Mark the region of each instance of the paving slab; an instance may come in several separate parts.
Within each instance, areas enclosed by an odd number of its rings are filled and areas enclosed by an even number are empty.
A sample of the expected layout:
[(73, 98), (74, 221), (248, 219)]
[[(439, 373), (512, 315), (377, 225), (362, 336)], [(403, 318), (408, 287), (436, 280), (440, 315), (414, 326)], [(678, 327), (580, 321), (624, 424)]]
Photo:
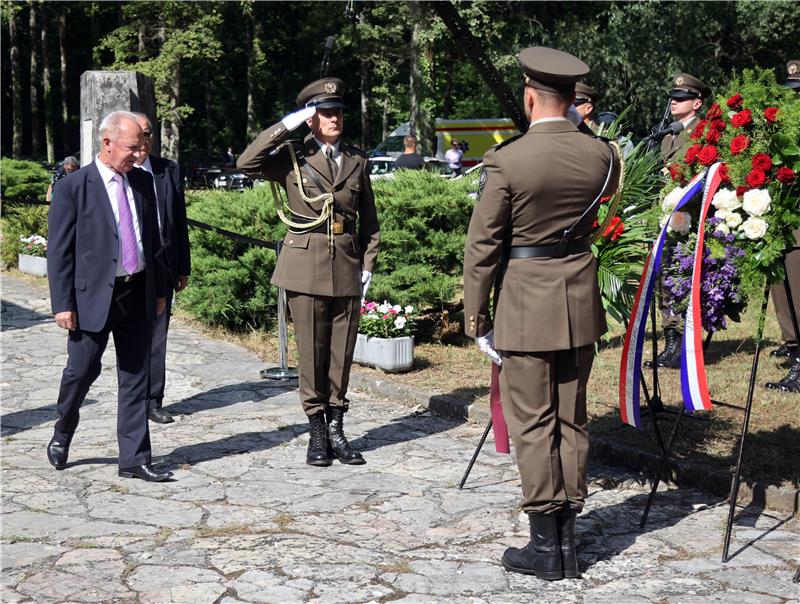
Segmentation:
[(720, 603), (785, 604), (799, 600), (798, 585), (791, 582), (800, 554), (800, 523), (789, 514), (748, 507), (737, 518), (729, 564), (719, 561), (727, 507), (721, 499), (698, 490), (661, 487), (646, 528), (637, 526), (650, 488), (638, 473), (593, 463), (589, 469), (590, 497), (576, 524), (583, 578), (550, 583), (504, 572), (498, 561), (505, 548), (527, 542), (528, 524), (519, 509), (520, 487), (513, 456), (497, 454), (487, 442), (463, 491), (456, 488), (484, 426), (469, 421), (439, 417), (403, 396), (385, 399), (365, 390), (353, 392), (346, 430), (368, 461), (364, 466), (309, 467), (303, 464), (309, 431), (292, 382), (267, 383), (257, 376), (265, 363), (238, 346), (213, 339), (177, 321), (170, 334), (166, 407), (177, 417), (174, 425), (150, 425), (155, 464), (174, 471), (176, 482), (152, 484), (116, 476), (116, 379), (113, 342), (104, 357), (102, 373), (88, 395), (66, 469), (58, 473), (48, 464), (44, 450), (56, 418), (55, 395), (66, 356), (66, 335), (52, 322), (45, 284), (3, 273), (2, 278), (2, 440), (0, 452), (2, 503), (0, 600), (7, 602), (253, 603), (268, 602), (449, 604), (596, 603)]

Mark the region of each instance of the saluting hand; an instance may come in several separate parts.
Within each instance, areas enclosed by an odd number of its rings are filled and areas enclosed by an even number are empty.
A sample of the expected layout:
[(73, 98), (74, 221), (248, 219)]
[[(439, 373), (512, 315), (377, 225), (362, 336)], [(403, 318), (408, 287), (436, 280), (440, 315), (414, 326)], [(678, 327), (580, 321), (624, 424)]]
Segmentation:
[(310, 106), (291, 113), (285, 116), (281, 121), (285, 128), (290, 131), (295, 129), (305, 122), (305, 121), (313, 116), (316, 112), (316, 106)]

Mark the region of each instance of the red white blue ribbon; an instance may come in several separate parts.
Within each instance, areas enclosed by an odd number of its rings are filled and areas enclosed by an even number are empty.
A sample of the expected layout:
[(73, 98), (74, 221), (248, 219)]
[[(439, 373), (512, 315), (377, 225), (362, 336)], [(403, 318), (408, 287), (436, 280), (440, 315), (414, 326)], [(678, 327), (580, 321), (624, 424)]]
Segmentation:
[(722, 181), (721, 164), (717, 162), (709, 169), (705, 184), (697, 230), (697, 241), (695, 252), (689, 306), (686, 312), (681, 364), (681, 388), (685, 407), (687, 411), (709, 410), (713, 407), (708, 390), (706, 375), (702, 337), (701, 284), (705, 228), (705, 223), (711, 203)]
[(640, 408), (641, 362), (648, 313), (660, 268), (662, 253), (672, 215), (683, 207), (701, 191), (705, 174), (705, 170), (693, 178), (686, 188), (684, 194), (673, 210), (669, 220), (665, 222), (647, 258), (634, 301), (631, 317), (627, 328), (621, 360), (619, 380), (619, 403), (621, 418), (624, 423), (641, 429)]

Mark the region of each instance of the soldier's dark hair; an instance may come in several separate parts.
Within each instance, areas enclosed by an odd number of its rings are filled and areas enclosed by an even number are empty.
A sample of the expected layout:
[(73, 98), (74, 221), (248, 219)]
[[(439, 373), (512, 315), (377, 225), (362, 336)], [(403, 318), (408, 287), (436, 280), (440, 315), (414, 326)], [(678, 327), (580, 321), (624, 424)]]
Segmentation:
[(417, 142), (417, 138), (413, 135), (406, 135), (403, 140), (403, 143), (405, 147), (409, 147), (416, 146)]
[(558, 92), (548, 91), (536, 88), (534, 88), (538, 98), (543, 105), (547, 106), (558, 105), (556, 106), (570, 105), (572, 102), (574, 92)]

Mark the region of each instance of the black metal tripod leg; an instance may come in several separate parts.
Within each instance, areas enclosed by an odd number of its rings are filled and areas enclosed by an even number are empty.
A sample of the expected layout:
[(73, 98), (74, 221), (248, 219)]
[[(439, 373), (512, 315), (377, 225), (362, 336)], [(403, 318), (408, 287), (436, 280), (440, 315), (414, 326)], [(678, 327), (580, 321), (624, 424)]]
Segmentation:
[(492, 418), (490, 417), (483, 434), (477, 446), (465, 472), (457, 488), (462, 489), (481, 450), (485, 442), (492, 427)]

